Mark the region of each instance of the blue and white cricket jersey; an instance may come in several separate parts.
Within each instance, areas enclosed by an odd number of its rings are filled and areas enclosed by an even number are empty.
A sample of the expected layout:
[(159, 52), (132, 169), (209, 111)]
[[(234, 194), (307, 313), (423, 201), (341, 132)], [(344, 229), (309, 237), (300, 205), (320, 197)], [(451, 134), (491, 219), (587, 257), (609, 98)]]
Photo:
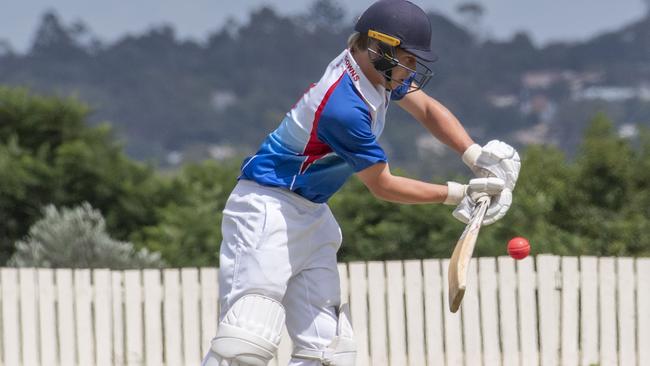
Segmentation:
[(388, 161), (377, 141), (384, 127), (385, 115), (391, 95), (382, 87), (374, 87), (363, 73), (348, 50), (345, 50), (329, 64), (323, 77), (306, 92), (286, 116), (278, 128), (268, 135), (255, 155), (243, 161), (240, 179), (252, 180), (264, 186), (284, 187), (314, 202), (326, 202), (345, 182), (351, 175), (379, 162)]

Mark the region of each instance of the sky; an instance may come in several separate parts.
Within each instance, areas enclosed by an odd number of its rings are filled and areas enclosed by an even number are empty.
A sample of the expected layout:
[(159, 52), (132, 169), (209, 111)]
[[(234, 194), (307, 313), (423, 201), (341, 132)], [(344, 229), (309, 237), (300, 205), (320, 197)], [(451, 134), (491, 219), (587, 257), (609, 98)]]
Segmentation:
[[(306, 11), (313, 2), (309, 0), (129, 0), (98, 1), (94, 0), (6, 0), (0, 12), (0, 39), (8, 40), (15, 51), (23, 52), (29, 48), (41, 16), (47, 9), (53, 9), (66, 24), (79, 20), (85, 22), (96, 36), (107, 42), (112, 42), (127, 34), (137, 34), (164, 23), (173, 25), (179, 38), (201, 41), (210, 33), (220, 28), (230, 16), (239, 22), (246, 22), (250, 11), (264, 5), (270, 5), (278, 12), (284, 14), (297, 14)], [(641, 18), (645, 13), (650, 0), (476, 0), (487, 9), (483, 19), (483, 28), (493, 39), (507, 39), (517, 31), (526, 30), (536, 44), (543, 45), (553, 41), (571, 41), (584, 40), (599, 33), (613, 30)], [(411, 0), (422, 8), (439, 12), (459, 20), (456, 7), (465, 0)], [(375, 0), (338, 0), (338, 4), (343, 4), (350, 20), (361, 14)]]

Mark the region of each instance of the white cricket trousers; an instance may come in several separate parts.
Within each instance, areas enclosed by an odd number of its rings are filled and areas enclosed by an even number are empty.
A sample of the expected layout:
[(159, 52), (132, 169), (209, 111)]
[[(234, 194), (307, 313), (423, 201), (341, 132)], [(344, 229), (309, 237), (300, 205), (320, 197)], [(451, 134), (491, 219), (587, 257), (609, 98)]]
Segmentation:
[[(336, 255), (342, 240), (341, 231), (327, 204), (314, 203), (286, 189), (262, 186), (252, 181), (240, 180), (231, 194), (223, 212), (222, 228), (223, 240), (220, 251), (220, 266), (219, 273), (221, 320), (237, 299), (248, 293), (262, 294), (282, 302), (286, 311), (286, 327), (295, 346), (314, 349), (325, 349), (336, 335), (337, 319), (337, 310), (340, 305), (340, 286)], [(321, 366), (320, 362), (301, 359), (291, 359), (289, 366)]]

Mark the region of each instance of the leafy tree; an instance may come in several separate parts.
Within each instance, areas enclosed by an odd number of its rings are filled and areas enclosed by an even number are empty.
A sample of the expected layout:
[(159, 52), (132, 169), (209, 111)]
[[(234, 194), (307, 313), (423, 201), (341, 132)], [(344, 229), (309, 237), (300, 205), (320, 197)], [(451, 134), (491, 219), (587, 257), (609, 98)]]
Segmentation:
[(131, 243), (113, 240), (106, 232), (106, 223), (100, 212), (92, 208), (90, 204), (85, 202), (80, 206), (70, 209), (64, 208), (59, 211), (54, 205), (48, 205), (43, 211), (44, 217), (38, 221), (30, 228), (28, 238), (16, 243), (16, 252), (9, 261), (9, 265), (21, 267), (84, 268), (111, 268), (118, 269), (152, 267), (161, 267), (165, 265), (159, 253), (153, 253), (145, 249), (135, 250)]
[(612, 123), (605, 115), (599, 114), (593, 119), (591, 124), (586, 131), (580, 153), (577, 158), (579, 169), (578, 191), (584, 192), (588, 195), (587, 199), (594, 205), (601, 208), (614, 211), (620, 210), (622, 206), (630, 200), (632, 176), (634, 172), (631, 168), (634, 153), (629, 143), (625, 140), (617, 136)]
[(522, 153), (522, 167), (517, 185), (514, 192), (513, 203), (511, 208), (506, 216), (495, 224), (482, 229), (479, 243), (476, 249), (476, 254), (480, 256), (506, 255), (506, 241), (515, 236), (523, 236), (529, 239), (532, 245), (532, 254), (545, 253), (553, 253), (561, 255), (579, 255), (588, 252), (580, 246), (581, 238), (571, 231), (570, 227), (565, 230), (558, 226), (567, 221), (565, 210), (571, 210), (568, 195), (574, 188), (576, 176), (575, 168), (568, 163), (564, 154), (556, 148), (548, 146), (531, 146)]
[[(0, 83), (26, 86), (42, 92), (78, 95), (96, 108), (88, 121), (112, 120), (117, 132), (129, 137), (125, 144), (130, 157), (161, 160), (171, 151), (188, 150), (197, 144), (225, 143), (238, 146), (247, 151), (254, 149), (265, 134), (277, 125), (302, 92), (320, 77), (326, 64), (343, 49), (357, 14), (346, 14), (344, 3), (338, 0), (312, 0), (305, 13), (288, 16), (267, 6), (254, 10), (247, 21), (226, 23), (210, 35), (206, 43), (180, 40), (170, 26), (161, 26), (102, 45), (94, 40), (89, 27), (81, 23), (67, 25), (54, 11), (45, 12), (36, 31), (32, 48), (25, 54), (16, 54), (0, 41)], [(522, 114), (519, 103), (507, 108), (494, 107), (492, 96), (518, 96), (523, 103), (529, 94), (539, 92), (558, 104), (554, 127), (564, 150), (577, 146), (583, 123), (594, 109), (569, 97), (569, 85), (577, 85), (591, 73), (602, 74), (601, 84), (633, 87), (650, 78), (650, 69), (645, 66), (650, 54), (650, 16), (617, 30), (583, 42), (567, 44), (557, 43), (539, 48), (522, 32), (509, 40), (480, 42), (465, 29), (442, 15), (430, 13), (433, 48), (441, 58), (433, 66), (436, 76), (426, 87), (428, 93), (445, 103), (472, 131), (472, 135), (483, 141), (527, 128), (539, 120), (536, 116)], [(414, 140), (425, 131), (409, 117), (391, 113), (398, 108), (391, 108), (390, 122), (385, 132), (386, 141)], [(570, 80), (543, 90), (526, 90), (521, 78), (530, 71), (554, 70)], [(639, 108), (625, 102), (607, 104), (608, 109), (624, 109), (625, 118), (616, 118), (625, 124), (640, 119), (647, 124), (650, 113), (646, 103), (638, 100)], [(410, 164), (428, 168), (420, 176), (430, 176), (432, 171), (453, 171), (443, 164), (433, 167), (430, 161), (396, 153), (391, 161), (418, 173)], [(463, 1), (465, 13), (476, 19), (482, 11), (475, 1)], [(218, 104), (219, 96), (225, 96), (229, 103)], [(403, 129), (405, 122), (417, 127)], [(575, 109), (574, 117), (565, 113)]]
[[(558, 148), (549, 146), (531, 146), (523, 152), (522, 170), (514, 195), (513, 205), (506, 217), (493, 225), (483, 228), (475, 253), (479, 256), (506, 255), (506, 242), (514, 236), (525, 236), (532, 243), (532, 254), (547, 253), (562, 255), (627, 255), (631, 256), (650, 255), (650, 193), (648, 186), (650, 179), (650, 135), (647, 131), (642, 134), (639, 148), (633, 148), (631, 142), (618, 137), (610, 120), (605, 115), (597, 115), (587, 129), (576, 159), (570, 162)], [(437, 257), (443, 258), (449, 256), (463, 228), (450, 214), (450, 209), (441, 205), (396, 205), (376, 200), (359, 181), (354, 180), (329, 201), (342, 227), (344, 243), (339, 256), (344, 260), (395, 259)], [(436, 182), (446, 181), (437, 177)]]
[(486, 246), (504, 247), (506, 240), (515, 235), (521, 235), (530, 238), (534, 253), (551, 253), (565, 255), (627, 255), (634, 256), (650, 254), (650, 225), (648, 220), (646, 171), (642, 169), (648, 164), (647, 142), (642, 143), (646, 148), (634, 149), (630, 142), (619, 137), (614, 130), (612, 121), (600, 113), (593, 119), (587, 129), (578, 153), (573, 161), (568, 161), (557, 148), (545, 147), (531, 147), (526, 151), (512, 208), (505, 218), (486, 231), (487, 237), (482, 234), (479, 254), (494, 255), (494, 251), (480, 252)]
[(572, 171), (572, 177), (568, 182), (568, 189), (554, 194), (561, 199), (549, 219), (560, 232), (569, 232), (579, 238), (579, 249), (573, 248), (572, 253), (599, 255), (641, 255), (639, 248), (633, 249), (634, 236), (643, 232), (642, 223), (637, 217), (637, 213), (628, 209), (637, 193), (632, 185), (634, 172), (632, 163), (637, 153), (626, 140), (619, 138), (614, 131), (612, 122), (603, 115), (598, 115), (591, 121), (574, 162), (570, 164)]
[(37, 55), (46, 55), (59, 58), (72, 59), (84, 55), (84, 50), (78, 42), (75, 36), (85, 31), (86, 27), (80, 23), (72, 27), (68, 27), (62, 24), (55, 12), (51, 11), (47, 11), (43, 16), (40, 24), (37, 30), (32, 48), (32, 52)]
[(308, 28), (321, 30), (336, 28), (341, 28), (345, 26), (344, 22), (346, 14), (345, 11), (336, 0), (317, 0), (313, 2), (303, 20), (304, 26)]
[(41, 207), (51, 204), (59, 206), (75, 206), (86, 200), (106, 214), (108, 230), (119, 239), (124, 240), (137, 228), (153, 223), (153, 206), (169, 198), (158, 191), (161, 187), (152, 168), (132, 161), (126, 157), (107, 124), (89, 128), (86, 121), (89, 109), (75, 100), (33, 95), (22, 89), (0, 88), (0, 169), (7, 173), (0, 182), (0, 218), (5, 223), (0, 230), (0, 261), (4, 262), (13, 250), (13, 243), (26, 235), (29, 228), (40, 216)]
[(26, 234), (29, 227), (40, 214), (41, 207), (45, 202), (49, 202), (50, 190), (45, 183), (53, 181), (54, 173), (52, 169), (44, 160), (25, 151), (18, 143), (15, 137), (0, 146), (0, 171), (5, 172), (0, 180), (0, 224), (0, 263), (4, 263), (14, 251), (14, 241)]
[(226, 200), (234, 187), (239, 166), (234, 162), (220, 164), (213, 161), (207, 161), (201, 164), (186, 165), (178, 175), (171, 178), (165, 188), (173, 197), (164, 205), (155, 207), (155, 225), (145, 226), (138, 230), (130, 237), (140, 245), (155, 251), (159, 251), (171, 266), (214, 266), (218, 264), (218, 257), (221, 240), (221, 219)]
[[(15, 241), (21, 241), (25, 253), (34, 235), (30, 228), (41, 216), (42, 208), (50, 205), (72, 207), (88, 202), (106, 215), (105, 230), (118, 240), (130, 241), (135, 248), (153, 250), (173, 266), (216, 265), (218, 260), (221, 213), (230, 192), (235, 184), (240, 160), (222, 163), (211, 161), (185, 166), (181, 171), (164, 174), (128, 159), (109, 128), (104, 125), (89, 128), (86, 124), (88, 109), (75, 100), (34, 96), (23, 90), (0, 88), (0, 167), (6, 174), (0, 182), (0, 257), (3, 262), (13, 254)], [(476, 253), (483, 256), (504, 255), (506, 240), (519, 235), (529, 238), (533, 244), (533, 253), (552, 253), (566, 255), (650, 255), (650, 132), (643, 130), (639, 139), (632, 141), (620, 138), (607, 117), (598, 114), (587, 129), (574, 159), (568, 160), (558, 148), (547, 146), (531, 146), (522, 152), (523, 164), (512, 208), (503, 220), (483, 229)], [(354, 178), (329, 203), (344, 232), (344, 244), (340, 253), (340, 260), (375, 260), (438, 257), (448, 257), (464, 226), (451, 216), (451, 208), (440, 205), (398, 205), (375, 199), (358, 180)], [(465, 181), (468, 177), (455, 177), (454, 180)], [(434, 182), (444, 182), (448, 180), (439, 177)]]
[(450, 208), (440, 205), (408, 205), (396, 204), (380, 200), (374, 197), (357, 178), (350, 180), (342, 190), (333, 196), (329, 203), (342, 229), (343, 235), (343, 243), (339, 255), (339, 260), (380, 260), (437, 257), (447, 257), (450, 252), (450, 247), (456, 241), (452, 238), (462, 231), (462, 224), (452, 217)]

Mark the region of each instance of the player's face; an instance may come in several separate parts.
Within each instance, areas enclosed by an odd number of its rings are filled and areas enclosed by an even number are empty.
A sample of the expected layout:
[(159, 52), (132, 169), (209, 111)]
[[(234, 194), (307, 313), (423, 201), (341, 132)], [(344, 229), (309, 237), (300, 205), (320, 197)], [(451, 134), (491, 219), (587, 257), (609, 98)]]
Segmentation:
[(416, 70), (417, 66), (417, 60), (415, 56), (403, 50), (398, 48), (396, 55), (400, 65), (396, 66), (392, 69), (391, 79), (392, 78), (390, 88), (394, 89), (400, 86), (404, 81), (404, 80), (408, 79), (412, 72)]

